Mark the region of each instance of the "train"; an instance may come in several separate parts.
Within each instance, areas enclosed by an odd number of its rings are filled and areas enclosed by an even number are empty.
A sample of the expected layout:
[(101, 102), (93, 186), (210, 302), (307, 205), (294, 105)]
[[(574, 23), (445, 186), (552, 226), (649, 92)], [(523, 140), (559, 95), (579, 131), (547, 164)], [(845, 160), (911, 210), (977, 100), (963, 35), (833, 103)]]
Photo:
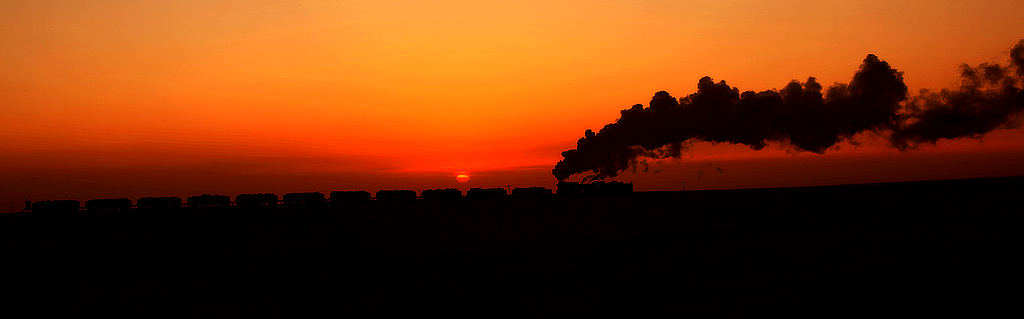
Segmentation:
[(228, 195), (204, 194), (188, 197), (184, 200), (178, 197), (141, 197), (133, 204), (130, 198), (111, 198), (87, 200), (83, 206), (79, 200), (60, 200), (26, 201), (24, 211), (49, 214), (69, 214), (83, 212), (94, 214), (111, 214), (122, 213), (134, 210), (162, 210), (186, 208), (202, 209), (234, 207), (250, 209), (276, 207), (301, 208), (318, 208), (374, 202), (382, 202), (394, 203), (422, 201), (456, 201), (460, 200), (481, 201), (510, 200), (545, 200), (557, 198), (564, 198), (625, 195), (633, 193), (633, 183), (600, 181), (588, 183), (568, 182), (558, 182), (556, 191), (543, 187), (518, 187), (508, 191), (504, 188), (472, 188), (464, 194), (460, 190), (453, 188), (423, 190), (418, 197), (415, 190), (380, 190), (373, 194), (366, 191), (332, 191), (329, 196), (319, 192), (288, 193), (279, 198), (275, 193), (252, 193), (236, 195), (233, 201)]

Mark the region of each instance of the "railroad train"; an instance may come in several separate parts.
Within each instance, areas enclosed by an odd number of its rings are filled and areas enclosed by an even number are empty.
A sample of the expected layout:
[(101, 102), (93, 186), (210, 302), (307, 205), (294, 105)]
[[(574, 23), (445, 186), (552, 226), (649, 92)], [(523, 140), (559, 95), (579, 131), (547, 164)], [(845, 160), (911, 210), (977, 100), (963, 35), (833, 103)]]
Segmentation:
[(78, 200), (62, 200), (26, 201), (24, 212), (55, 213), (109, 213), (126, 212), (132, 210), (162, 210), (184, 208), (222, 208), (226, 207), (255, 208), (271, 207), (314, 208), (333, 206), (352, 205), (371, 202), (395, 202), (474, 200), (539, 200), (593, 196), (613, 196), (633, 193), (633, 184), (613, 181), (585, 183), (569, 182), (558, 182), (556, 192), (544, 187), (532, 187), (516, 188), (509, 192), (503, 188), (472, 188), (464, 194), (459, 190), (454, 188), (422, 190), (420, 197), (414, 190), (381, 190), (372, 195), (366, 191), (333, 191), (327, 196), (320, 192), (288, 193), (280, 198), (274, 193), (257, 193), (237, 195), (233, 201), (228, 195), (205, 194), (188, 197), (185, 201), (178, 197), (141, 197), (133, 204), (130, 198), (93, 199), (86, 201), (84, 207)]

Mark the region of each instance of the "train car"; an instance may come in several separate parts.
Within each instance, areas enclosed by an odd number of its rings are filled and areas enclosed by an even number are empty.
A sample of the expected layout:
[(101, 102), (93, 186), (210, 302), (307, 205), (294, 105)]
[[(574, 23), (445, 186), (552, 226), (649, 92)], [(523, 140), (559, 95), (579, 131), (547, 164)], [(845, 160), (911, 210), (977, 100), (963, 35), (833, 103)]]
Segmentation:
[(326, 206), (327, 200), (325, 194), (318, 192), (306, 192), (302, 193), (288, 193), (283, 196), (284, 206), (292, 208), (318, 208)]
[(137, 208), (144, 210), (167, 209), (176, 209), (182, 207), (182, 202), (181, 198), (177, 197), (144, 197), (137, 200)]
[(551, 199), (553, 194), (552, 190), (547, 188), (541, 187), (531, 187), (521, 188), (517, 187), (511, 191), (511, 198), (516, 199)]
[(584, 195), (593, 196), (608, 196), (625, 195), (633, 193), (633, 183), (626, 183), (615, 181), (607, 182), (601, 181), (597, 181), (586, 184), (583, 184), (583, 191)]
[(425, 200), (433, 200), (437, 201), (442, 200), (459, 200), (463, 198), (463, 194), (460, 190), (453, 188), (448, 188), (446, 189), (430, 189), (422, 191), (422, 198)]
[(369, 192), (365, 191), (332, 191), (330, 194), (330, 198), (329, 200), (331, 204), (336, 206), (354, 204), (361, 203), (365, 203), (371, 201), (372, 196)]
[(196, 196), (192, 196), (187, 199), (187, 204), (189, 208), (222, 208), (229, 207), (231, 203), (230, 197), (223, 195), (219, 195), (203, 194)]
[(507, 198), (507, 191), (502, 188), (471, 188), (467, 193), (467, 198), (471, 200), (499, 200)]
[(127, 198), (116, 198), (114, 199), (94, 199), (86, 201), (85, 206), (87, 212), (91, 214), (126, 213), (132, 208), (132, 201)]
[(273, 193), (257, 193), (253, 194), (241, 194), (236, 196), (235, 201), (237, 207), (244, 208), (274, 207), (278, 205), (278, 196)]
[(378, 190), (375, 195), (375, 199), (379, 201), (400, 202), (408, 201), (412, 201), (416, 200), (417, 196), (415, 191), (411, 190)]
[(560, 197), (578, 197), (583, 195), (584, 191), (583, 187), (580, 183), (576, 182), (558, 182), (557, 184), (556, 195)]
[(39, 201), (33, 202), (31, 206), (32, 212), (36, 214), (57, 215), (64, 215), (75, 214), (79, 212), (81, 207), (79, 201), (75, 200), (46, 200), (44, 201)]

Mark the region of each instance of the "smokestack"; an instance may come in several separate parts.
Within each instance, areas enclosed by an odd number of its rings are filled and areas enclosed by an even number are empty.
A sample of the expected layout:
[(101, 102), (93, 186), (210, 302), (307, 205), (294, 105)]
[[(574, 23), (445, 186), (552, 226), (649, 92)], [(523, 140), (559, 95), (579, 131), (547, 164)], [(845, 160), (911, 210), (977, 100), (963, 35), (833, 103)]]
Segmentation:
[(888, 136), (892, 146), (902, 150), (911, 149), (922, 143), (934, 143), (939, 140), (981, 136), (994, 129), (1019, 127), (1019, 115), (1024, 108), (1024, 97), (1021, 86), (1024, 81), (1024, 39), (1011, 49), (1011, 65), (984, 64), (974, 67), (963, 65), (960, 88), (924, 93), (910, 98), (901, 73), (873, 54), (868, 54), (848, 84), (837, 83), (824, 90), (813, 76), (804, 82), (792, 81), (780, 90), (743, 91), (706, 76), (698, 80), (696, 93), (677, 99), (664, 91), (656, 92), (647, 107), (638, 104), (622, 111), (619, 119), (596, 132), (587, 129), (575, 148), (562, 152), (563, 159), (556, 164), (551, 173), (560, 181), (573, 175), (586, 173), (585, 181), (613, 177), (623, 170), (646, 164), (646, 160), (681, 156), (685, 143), (698, 142), (729, 143), (746, 145), (757, 151), (771, 143), (784, 144), (797, 151), (823, 153), (836, 144), (851, 139), (855, 134), (871, 131)]

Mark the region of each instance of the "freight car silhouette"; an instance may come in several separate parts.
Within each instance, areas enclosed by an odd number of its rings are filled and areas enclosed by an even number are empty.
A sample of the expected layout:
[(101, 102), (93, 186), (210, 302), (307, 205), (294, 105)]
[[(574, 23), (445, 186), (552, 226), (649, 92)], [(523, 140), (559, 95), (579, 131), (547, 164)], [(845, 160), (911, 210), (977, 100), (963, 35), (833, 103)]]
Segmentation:
[(449, 188), (445, 189), (430, 189), (422, 191), (422, 198), (425, 200), (459, 200), (463, 198), (463, 194), (460, 190), (453, 188)]
[(582, 184), (577, 182), (559, 182), (557, 185), (557, 195), (561, 197), (599, 196), (612, 196), (627, 195), (633, 193), (633, 183), (626, 183), (615, 181), (608, 182), (598, 181), (596, 182)]
[(80, 209), (80, 202), (76, 200), (46, 200), (44, 201), (37, 201), (31, 204), (31, 208), (34, 213), (52, 215), (65, 215), (78, 213)]
[(278, 202), (278, 195), (271, 193), (257, 193), (253, 194), (241, 194), (236, 196), (235, 201), (236, 206), (242, 208), (249, 208), (272, 207), (277, 206)]
[(332, 206), (338, 207), (348, 205), (364, 204), (370, 202), (372, 198), (371, 194), (366, 191), (331, 191), (329, 201)]
[(467, 198), (471, 200), (499, 200), (507, 198), (507, 193), (505, 189), (501, 188), (471, 188), (467, 193)]
[(527, 187), (525, 188), (516, 188), (512, 190), (511, 194), (511, 198), (516, 199), (551, 199), (553, 195), (552, 190), (547, 188), (541, 187)]
[(327, 202), (325, 195), (319, 192), (307, 192), (305, 193), (288, 193), (283, 196), (284, 204), (285, 206), (293, 208), (318, 208), (326, 206)]
[(412, 190), (381, 190), (376, 192), (375, 199), (379, 201), (389, 201), (393, 202), (412, 201), (416, 200), (416, 192)]
[(222, 208), (229, 207), (231, 203), (230, 197), (223, 195), (219, 195), (203, 194), (196, 196), (192, 196), (187, 199), (187, 203), (190, 208)]
[(132, 207), (132, 201), (127, 198), (119, 198), (115, 199), (96, 199), (88, 200), (85, 205), (86, 211), (91, 214), (101, 214), (124, 213), (128, 212)]
[(182, 200), (177, 197), (144, 197), (137, 200), (137, 207), (144, 210), (153, 209), (175, 209), (180, 208), (182, 204)]

